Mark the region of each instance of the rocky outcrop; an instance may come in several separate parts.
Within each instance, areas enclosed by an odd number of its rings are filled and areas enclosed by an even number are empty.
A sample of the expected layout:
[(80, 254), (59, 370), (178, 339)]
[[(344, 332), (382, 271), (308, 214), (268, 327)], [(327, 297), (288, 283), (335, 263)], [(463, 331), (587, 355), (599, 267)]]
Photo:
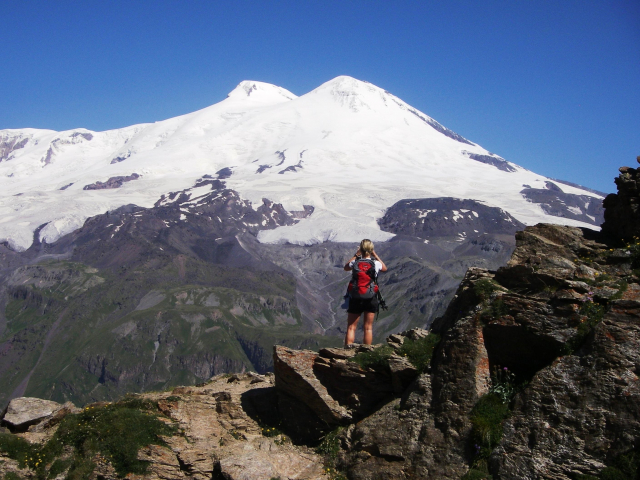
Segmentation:
[(512, 235), (518, 230), (524, 228), (524, 225), (502, 209), (484, 205), (474, 200), (448, 197), (402, 200), (390, 207), (382, 218), (378, 220), (381, 229), (399, 235), (405, 235), (428, 239), (440, 237), (448, 237), (471, 238), (482, 237), (488, 234), (507, 234)]
[[(602, 225), (602, 232), (616, 240), (630, 241), (636, 237), (640, 237), (640, 168), (622, 167), (619, 169), (620, 174), (615, 180), (618, 190), (618, 194), (611, 194), (606, 197), (604, 201), (605, 213), (604, 217), (605, 221)], [(640, 157), (638, 157), (638, 163), (640, 163)]]
[(486, 155), (472, 153), (464, 151), (466, 152), (462, 152), (467, 155), (470, 159), (475, 160), (482, 163), (494, 166), (498, 169), (503, 171), (512, 173), (518, 171), (512, 165), (501, 157), (494, 154)]
[[(272, 422), (275, 403), (273, 377), (250, 373), (237, 375), (220, 375), (201, 385), (192, 387), (178, 387), (172, 391), (131, 396), (124, 400), (145, 409), (145, 415), (155, 417), (174, 427), (173, 434), (162, 437), (162, 444), (152, 444), (138, 449), (137, 458), (148, 463), (145, 473), (130, 474), (126, 477), (141, 480), (196, 479), (253, 480), (275, 478), (302, 479), (329, 479), (323, 464), (323, 457), (306, 447), (294, 445)], [(48, 457), (46, 465), (33, 468), (3, 450), (0, 442), (0, 477), (10, 472), (21, 478), (36, 478), (36, 470), (40, 476), (51, 471), (55, 459)], [(89, 459), (87, 477), (114, 480), (119, 477), (112, 462), (107, 456), (98, 453)], [(43, 443), (54, 435), (57, 425), (50, 425), (39, 432), (29, 431), (20, 435), (34, 445)], [(63, 478), (72, 467), (69, 460), (58, 462), (64, 470), (55, 474)], [(109, 407), (109, 403), (103, 402), (84, 407), (87, 412)], [(74, 452), (66, 449), (61, 455), (67, 460)]]
[(577, 220), (596, 226), (602, 224), (604, 211), (601, 200), (588, 195), (578, 195), (564, 192), (557, 184), (547, 181), (544, 188), (534, 188), (527, 186), (520, 192), (522, 196), (531, 202), (539, 205), (545, 213), (558, 217)]
[[(280, 346), (274, 346), (274, 370), (276, 374), (276, 386), (280, 395), (279, 403), (282, 410), (289, 410), (290, 414), (284, 415), (290, 428), (306, 437), (325, 429), (348, 423), (352, 418), (346, 408), (338, 403), (328, 392), (326, 387), (318, 380), (313, 371), (314, 363), (318, 356), (317, 352), (307, 351), (296, 351)], [(296, 404), (306, 408), (296, 410)]]
[(0, 135), (0, 162), (11, 159), (14, 152), (25, 147), (29, 141), (31, 137), (23, 137), (21, 133), (15, 136), (7, 132)]
[(106, 182), (102, 182), (98, 181), (92, 184), (85, 185), (82, 190), (90, 190), (113, 189), (119, 188), (125, 183), (134, 180), (136, 180), (141, 176), (136, 173), (132, 173), (131, 175), (127, 176), (120, 176), (110, 177)]
[(37, 398), (25, 397), (19, 397), (10, 401), (4, 413), (0, 416), (1, 424), (7, 426), (11, 432), (40, 431), (56, 424), (69, 413), (77, 412), (79, 410), (70, 402), (60, 404), (56, 402)]
[(638, 379), (640, 360), (638, 348), (640, 344), (640, 288), (636, 286), (621, 299), (617, 301), (601, 323), (596, 327), (591, 340), (587, 342), (579, 354), (563, 356), (533, 377), (529, 386), (516, 398), (512, 416), (505, 423), (505, 437), (491, 458), (492, 470), (499, 473), (501, 478), (526, 478), (533, 473), (536, 477), (566, 479), (573, 478), (577, 474), (597, 475), (609, 462), (633, 449), (640, 435), (640, 383)]

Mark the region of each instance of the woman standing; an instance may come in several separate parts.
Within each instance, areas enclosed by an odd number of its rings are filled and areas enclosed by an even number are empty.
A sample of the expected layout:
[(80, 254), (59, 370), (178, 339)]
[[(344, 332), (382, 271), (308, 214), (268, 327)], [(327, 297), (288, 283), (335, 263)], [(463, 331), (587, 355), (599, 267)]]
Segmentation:
[(364, 314), (364, 344), (371, 345), (373, 338), (372, 330), (374, 318), (379, 306), (376, 279), (379, 272), (387, 272), (387, 267), (375, 252), (373, 243), (368, 239), (363, 239), (356, 253), (344, 266), (344, 270), (353, 272), (351, 281), (348, 288), (349, 297), (348, 320), (347, 332), (345, 336), (345, 349), (354, 343), (357, 325), (361, 315)]

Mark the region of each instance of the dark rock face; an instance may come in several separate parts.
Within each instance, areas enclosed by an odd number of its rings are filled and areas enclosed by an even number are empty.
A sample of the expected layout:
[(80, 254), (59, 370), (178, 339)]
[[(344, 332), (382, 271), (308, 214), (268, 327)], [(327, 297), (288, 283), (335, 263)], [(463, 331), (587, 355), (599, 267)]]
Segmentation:
[[(617, 240), (631, 241), (635, 237), (640, 236), (640, 168), (620, 167), (620, 174), (615, 180), (618, 190), (618, 194), (611, 194), (606, 197), (604, 201), (604, 206), (606, 209), (602, 226), (602, 232)], [(640, 156), (637, 161), (640, 163)]]
[(544, 188), (525, 188), (520, 192), (524, 198), (534, 203), (540, 204), (541, 208), (549, 215), (577, 220), (594, 225), (600, 225), (604, 218), (604, 209), (600, 199), (585, 195), (578, 195), (566, 193), (555, 183), (547, 181)]
[(124, 161), (130, 157), (132, 153), (131, 151), (127, 151), (127, 152), (112, 159), (110, 163), (111, 164), (115, 164)]
[(9, 160), (15, 151), (25, 147), (29, 140), (29, 136), (24, 138), (22, 136), (14, 137), (9, 134), (3, 134), (0, 138), (0, 163), (4, 160)]
[(517, 170), (508, 162), (502, 158), (496, 155), (484, 155), (466, 152), (465, 152), (470, 159), (493, 166), (503, 171), (508, 172), (516, 172)]
[(428, 239), (435, 237), (458, 237), (462, 239), (480, 237), (484, 234), (505, 234), (512, 235), (518, 230), (524, 228), (523, 224), (501, 209), (496, 207), (489, 207), (473, 200), (448, 197), (408, 200), (402, 200), (393, 205), (378, 222), (382, 230), (398, 234)]
[(106, 182), (102, 182), (98, 181), (92, 184), (87, 185), (83, 187), (83, 190), (90, 190), (113, 189), (119, 188), (125, 183), (133, 180), (137, 180), (140, 176), (136, 173), (132, 173), (131, 175), (127, 176), (120, 176), (110, 177)]
[(85, 132), (75, 132), (69, 136), (73, 139), (80, 137), (87, 141), (91, 141), (93, 139), (93, 135), (91, 133)]
[(640, 289), (636, 288), (635, 293), (615, 302), (608, 314), (595, 330), (593, 338), (578, 355), (564, 356), (535, 376), (526, 390), (517, 398), (512, 417), (505, 423), (505, 437), (491, 459), (493, 469), (500, 473), (500, 478), (530, 478), (532, 472), (536, 478), (573, 478), (577, 473), (595, 475), (620, 454), (628, 453), (640, 437), (640, 418), (638, 410), (640, 403), (640, 384), (638, 377), (640, 334)]
[[(578, 474), (596, 474), (616, 456), (633, 449), (639, 435), (640, 415), (638, 411), (640, 388), (636, 372), (640, 342), (639, 279), (631, 273), (630, 260), (621, 263), (616, 251), (611, 249), (596, 232), (552, 225), (536, 225), (518, 233), (516, 249), (510, 262), (494, 275), (486, 271), (484, 280), (470, 271), (445, 315), (433, 324), (433, 329), (444, 331), (460, 327), (460, 305), (477, 303), (475, 316), (480, 320), (489, 364), (506, 366), (524, 377), (533, 378), (527, 388), (515, 397), (512, 416), (505, 424), (505, 435), (490, 460), (490, 471), (496, 478), (548, 478), (569, 479)], [(609, 309), (602, 322), (598, 323), (591, 334), (585, 325), (595, 321), (585, 307)], [(432, 381), (434, 385), (438, 382), (436, 373)]]
[(228, 167), (226, 167), (222, 169), (216, 172), (216, 173), (218, 180), (223, 180), (229, 178), (233, 173), (232, 169)]

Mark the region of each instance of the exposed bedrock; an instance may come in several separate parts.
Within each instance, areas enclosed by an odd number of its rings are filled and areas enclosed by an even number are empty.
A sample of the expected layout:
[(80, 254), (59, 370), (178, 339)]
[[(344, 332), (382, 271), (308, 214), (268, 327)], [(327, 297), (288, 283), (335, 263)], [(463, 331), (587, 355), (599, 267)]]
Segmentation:
[(495, 207), (489, 207), (472, 199), (460, 199), (449, 197), (401, 200), (388, 209), (386, 213), (378, 222), (382, 230), (401, 235), (408, 235), (428, 239), (435, 237), (465, 237), (470, 238), (483, 236), (485, 234), (502, 234), (513, 235), (517, 230), (522, 229), (524, 225), (502, 209)]
[(604, 210), (601, 200), (588, 195), (577, 195), (564, 192), (555, 182), (545, 181), (545, 188), (533, 188), (527, 185), (520, 193), (524, 198), (533, 203), (539, 204), (543, 211), (549, 215), (582, 221), (588, 224), (596, 225), (600, 225), (603, 220)]
[[(597, 475), (623, 455), (633, 452), (640, 439), (640, 382), (640, 289), (638, 271), (632, 268), (633, 254), (608, 244), (604, 235), (591, 230), (540, 224), (518, 233), (516, 250), (508, 264), (495, 272), (477, 268), (469, 269), (444, 315), (435, 321), (430, 332), (442, 335), (427, 371), (394, 388), (390, 373), (361, 368), (347, 358), (355, 352), (335, 349), (305, 353), (276, 346), (276, 385), (282, 415), (286, 404), (286, 421), (298, 426), (306, 422), (308, 438), (319, 436), (339, 426), (345, 427), (339, 435), (343, 446), (337, 464), (351, 479), (460, 478), (471, 468), (484, 468), (497, 479), (548, 478), (570, 480), (579, 475)], [(491, 375), (498, 366), (509, 368), (520, 388), (507, 404), (510, 412), (503, 424), (503, 436), (489, 457), (479, 457), (471, 440), (474, 434), (473, 409), (499, 382)], [(387, 343), (397, 348), (404, 340), (394, 334)], [(334, 409), (331, 417), (320, 411)], [(374, 386), (374, 392), (366, 393), (366, 386)], [(370, 405), (363, 406), (367, 394)]]
[[(640, 237), (640, 168), (620, 167), (620, 174), (615, 180), (618, 190), (618, 194), (611, 194), (606, 197), (604, 201), (605, 212), (604, 219), (602, 226), (602, 231), (616, 240), (631, 241), (635, 237)], [(638, 157), (638, 163), (640, 163), (640, 157)]]

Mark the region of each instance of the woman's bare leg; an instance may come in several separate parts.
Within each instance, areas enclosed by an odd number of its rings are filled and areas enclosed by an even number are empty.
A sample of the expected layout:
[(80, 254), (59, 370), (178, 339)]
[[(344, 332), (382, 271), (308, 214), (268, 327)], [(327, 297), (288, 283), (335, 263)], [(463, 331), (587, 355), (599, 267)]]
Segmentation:
[(373, 325), (375, 313), (371, 312), (364, 312), (364, 338), (363, 343), (366, 345), (371, 345), (373, 338)]
[(355, 340), (355, 335), (357, 327), (358, 322), (361, 314), (348, 313), (348, 322), (347, 331), (345, 337), (345, 346), (352, 344)]

